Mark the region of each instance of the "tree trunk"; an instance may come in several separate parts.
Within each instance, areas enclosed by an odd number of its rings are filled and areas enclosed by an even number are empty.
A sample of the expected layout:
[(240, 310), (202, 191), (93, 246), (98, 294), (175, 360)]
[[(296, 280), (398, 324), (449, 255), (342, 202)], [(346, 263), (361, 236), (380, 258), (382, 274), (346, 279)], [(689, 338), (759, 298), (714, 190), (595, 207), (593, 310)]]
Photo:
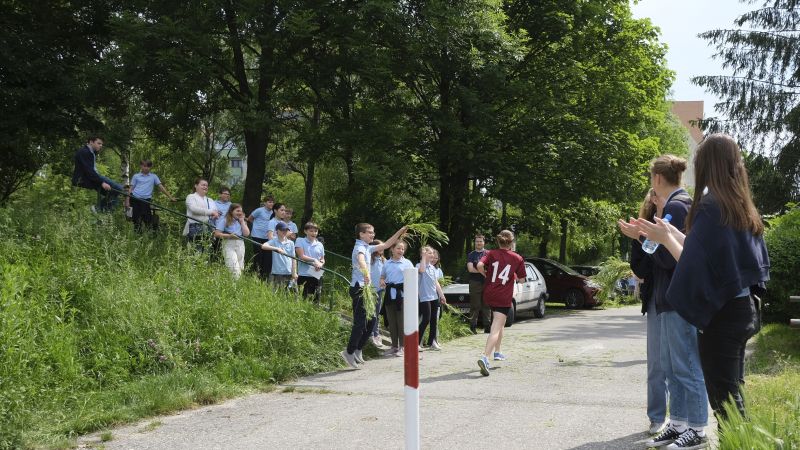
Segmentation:
[[(312, 150), (307, 152), (308, 158), (306, 174), (304, 182), (304, 207), (301, 224), (301, 227), (311, 220), (313, 216), (313, 201), (314, 179), (317, 153)], [(320, 126), (321, 112), (319, 103), (315, 103), (311, 123), (314, 135), (319, 135), (318, 131)]]
[(559, 255), (559, 262), (565, 265), (566, 259), (567, 238), (568, 232), (568, 222), (566, 218), (560, 218), (560, 227), (561, 229)]
[(469, 221), (464, 214), (464, 208), (468, 194), (468, 173), (461, 171), (453, 171), (449, 164), (440, 164), (440, 174), (439, 217), (440, 228), (449, 236), (449, 244), (441, 249), (442, 265), (451, 272), (457, 271), (460, 266), (459, 262), (464, 255), (469, 228)]
[(243, 209), (248, 213), (258, 208), (261, 202), (261, 198), (266, 170), (266, 152), (270, 134), (268, 130), (245, 130), (244, 134), (247, 151), (247, 171), (244, 186), (243, 205)]

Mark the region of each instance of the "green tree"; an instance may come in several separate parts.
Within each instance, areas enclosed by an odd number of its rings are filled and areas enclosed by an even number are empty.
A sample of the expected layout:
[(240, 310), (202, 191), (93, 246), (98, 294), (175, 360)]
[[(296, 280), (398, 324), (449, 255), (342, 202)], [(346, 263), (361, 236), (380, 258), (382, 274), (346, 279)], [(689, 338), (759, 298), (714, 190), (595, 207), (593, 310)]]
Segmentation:
[(787, 181), (780, 184), (791, 186), (790, 197), (797, 200), (800, 181), (800, 141), (797, 136), (800, 126), (800, 21), (800, 4), (795, 0), (764, 0), (762, 7), (742, 15), (734, 21), (735, 29), (715, 29), (700, 35), (717, 48), (716, 58), (721, 60), (724, 66), (732, 71), (732, 75), (707, 75), (693, 78), (693, 82), (720, 96), (724, 100), (715, 106), (728, 118), (708, 118), (703, 125), (712, 131), (723, 130), (733, 133), (749, 147), (763, 154), (775, 154), (777, 168)]
[(98, 131), (103, 127), (86, 106), (98, 101), (93, 69), (108, 38), (107, 16), (108, 9), (104, 2), (88, 0), (66, 1), (31, 1), (1, 0), (0, 5), (0, 61), (0, 159), (0, 203), (6, 202), (12, 193), (26, 184), (45, 163), (70, 155), (81, 141), (80, 131)]

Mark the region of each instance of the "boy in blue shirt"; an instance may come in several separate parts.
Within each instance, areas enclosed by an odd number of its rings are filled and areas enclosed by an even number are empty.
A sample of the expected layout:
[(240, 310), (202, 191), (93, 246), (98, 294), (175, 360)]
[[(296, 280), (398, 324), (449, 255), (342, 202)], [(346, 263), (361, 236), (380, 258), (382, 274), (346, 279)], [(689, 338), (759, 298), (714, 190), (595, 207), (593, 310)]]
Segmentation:
[(288, 288), (291, 283), (296, 283), (298, 277), (296, 261), (287, 255), (295, 256), (295, 243), (288, 238), (289, 228), (284, 222), (278, 222), (275, 227), (277, 236), (266, 243), (262, 244), (262, 249), (272, 251), (272, 269), (269, 278), (270, 282), (281, 288)]
[(150, 171), (153, 164), (151, 160), (142, 160), (140, 163), (140, 172), (136, 174), (132, 177), (130, 186), (128, 190), (130, 196), (125, 198), (125, 206), (133, 208), (133, 219), (135, 231), (141, 232), (143, 223), (148, 229), (154, 229), (154, 222), (151, 208), (149, 204), (143, 201), (150, 202), (152, 198), (154, 187), (156, 186), (173, 202), (177, 201), (167, 190), (161, 182), (158, 176)]

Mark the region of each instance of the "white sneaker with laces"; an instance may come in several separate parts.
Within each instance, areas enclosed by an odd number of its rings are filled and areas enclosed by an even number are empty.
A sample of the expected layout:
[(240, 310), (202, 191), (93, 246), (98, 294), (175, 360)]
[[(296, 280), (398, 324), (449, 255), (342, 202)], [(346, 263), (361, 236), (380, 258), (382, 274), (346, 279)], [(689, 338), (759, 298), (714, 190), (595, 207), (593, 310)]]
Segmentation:
[(439, 342), (434, 340), (430, 346), (431, 349), (434, 350), (438, 350), (436, 351), (442, 350), (442, 349), (441, 345), (438, 343)]
[(355, 359), (354, 355), (350, 354), (345, 350), (344, 349), (341, 353), (340, 351), (340, 356), (344, 359), (348, 366), (354, 369), (359, 369), (358, 365)]
[(356, 350), (353, 355), (355, 360), (358, 364), (362, 364), (366, 361), (363, 358), (363, 354), (362, 350)]

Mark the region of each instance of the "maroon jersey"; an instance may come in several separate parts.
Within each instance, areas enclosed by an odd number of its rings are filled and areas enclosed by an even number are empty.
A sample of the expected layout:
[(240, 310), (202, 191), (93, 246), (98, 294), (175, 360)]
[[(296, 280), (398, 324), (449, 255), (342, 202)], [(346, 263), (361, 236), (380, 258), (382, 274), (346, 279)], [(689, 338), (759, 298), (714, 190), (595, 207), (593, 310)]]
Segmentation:
[(484, 264), (486, 276), (483, 293), (483, 300), (486, 305), (496, 307), (511, 307), (514, 293), (514, 283), (517, 278), (522, 279), (526, 278), (526, 273), (524, 261), (522, 257), (513, 251), (505, 249), (489, 250), (479, 261)]

